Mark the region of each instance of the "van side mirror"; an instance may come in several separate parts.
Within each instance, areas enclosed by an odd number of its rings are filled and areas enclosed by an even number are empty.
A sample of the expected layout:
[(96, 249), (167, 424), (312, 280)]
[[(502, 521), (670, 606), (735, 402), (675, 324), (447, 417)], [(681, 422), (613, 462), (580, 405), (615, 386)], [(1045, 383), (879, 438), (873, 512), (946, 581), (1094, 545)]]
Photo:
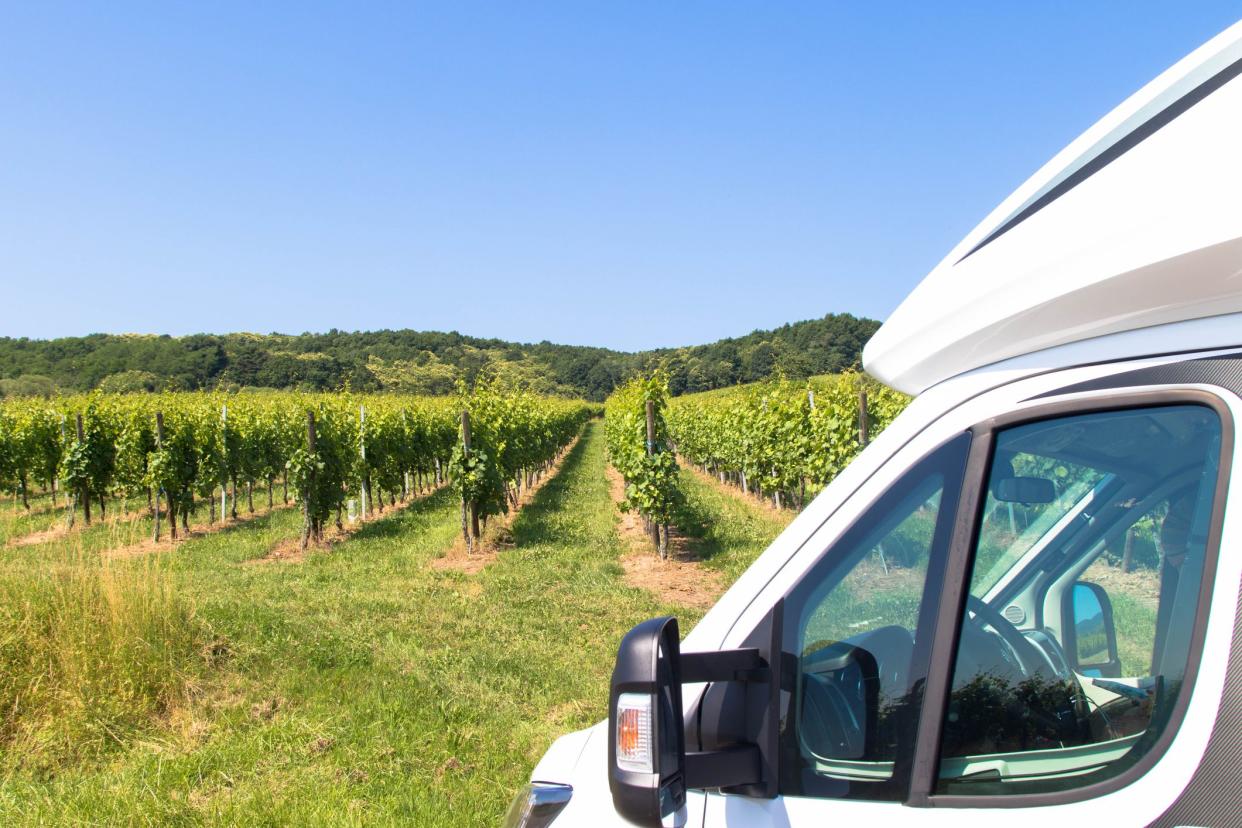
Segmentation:
[(1116, 635), (1111, 600), (1103, 587), (1094, 583), (1079, 581), (1074, 584), (1070, 600), (1065, 611), (1066, 651), (1076, 670), (1083, 675), (1095, 678), (1113, 678), (1121, 676), (1121, 666), (1117, 648)]
[[(619, 647), (610, 685), (608, 729), (609, 783), (615, 810), (631, 822), (645, 826), (656, 826), (685, 806), (687, 789), (724, 788), (763, 784), (763, 795), (775, 795), (776, 709), (779, 702), (780, 670), (772, 671), (758, 648), (681, 654), (677, 620), (672, 617), (657, 617), (641, 623), (627, 633)], [(758, 692), (766, 684), (768, 703), (758, 731), (745, 741), (715, 750), (686, 753), (682, 683), (735, 682), (756, 686)], [(773, 624), (773, 640), (779, 642), (779, 624)]]
[(621, 642), (612, 674), (609, 705), (609, 781), (615, 807), (622, 816), (637, 824), (659, 826), (663, 817), (673, 814), (683, 806), (686, 798), (684, 732), (680, 669), (680, 638), (676, 618), (658, 617), (641, 623), (629, 631)]

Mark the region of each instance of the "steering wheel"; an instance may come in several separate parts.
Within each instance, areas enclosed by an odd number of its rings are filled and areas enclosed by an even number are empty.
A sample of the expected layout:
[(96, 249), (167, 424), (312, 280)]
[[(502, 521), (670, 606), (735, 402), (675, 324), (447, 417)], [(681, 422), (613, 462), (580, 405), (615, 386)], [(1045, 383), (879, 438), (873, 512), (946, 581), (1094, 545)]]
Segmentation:
[(1086, 695), (1072, 672), (1065, 676), (1051, 664), (1036, 645), (994, 608), (975, 596), (967, 595), (966, 606), (975, 615), (974, 625), (977, 630), (984, 623), (993, 629), (1012, 657), (1011, 663), (1020, 674), (1017, 684), (1023, 684), (1035, 679), (1034, 686), (1043, 686), (1047, 691), (1027, 700), (1026, 715), (1044, 725), (1046, 737), (1072, 744), (1086, 743), (1089, 714)]
[(1046, 666), (1046, 661), (1035, 646), (1010, 622), (997, 610), (976, 596), (967, 594), (966, 608), (975, 614), (976, 622), (984, 622), (991, 627), (1008, 647), (1019, 671), (1025, 679), (1044, 671), (1040, 668)]

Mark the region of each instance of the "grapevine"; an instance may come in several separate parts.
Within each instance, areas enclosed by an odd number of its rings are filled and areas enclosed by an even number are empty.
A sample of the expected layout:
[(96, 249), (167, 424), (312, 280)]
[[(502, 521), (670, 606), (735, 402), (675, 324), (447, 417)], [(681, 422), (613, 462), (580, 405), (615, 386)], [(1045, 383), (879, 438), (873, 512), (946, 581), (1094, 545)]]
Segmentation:
[(879, 434), (909, 403), (906, 396), (855, 373), (846, 373), (799, 383), (780, 380), (680, 397), (673, 401), (668, 416), (669, 429), (679, 454), (689, 462), (748, 493), (771, 497), (776, 506), (791, 505), (801, 508), (808, 495), (828, 484), (861, 451), (860, 401), (865, 398), (869, 436)]
[[(661, 556), (666, 556), (668, 549), (668, 527), (675, 519), (683, 500), (678, 483), (678, 465), (669, 443), (669, 432), (665, 419), (668, 402), (667, 378), (658, 372), (650, 376), (633, 379), (616, 390), (605, 403), (606, 446), (611, 464), (621, 474), (625, 484), (625, 492), (621, 507), (624, 511), (635, 510), (642, 516)], [(648, 407), (651, 411), (650, 435), (648, 423)]]

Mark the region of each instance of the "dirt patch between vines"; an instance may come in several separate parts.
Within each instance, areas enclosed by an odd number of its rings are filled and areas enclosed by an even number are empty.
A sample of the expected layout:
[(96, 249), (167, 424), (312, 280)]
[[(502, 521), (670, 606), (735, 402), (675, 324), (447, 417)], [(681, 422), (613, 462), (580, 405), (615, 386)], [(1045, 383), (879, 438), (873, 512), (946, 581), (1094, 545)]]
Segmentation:
[(513, 548), (515, 544), (511, 530), (512, 524), (521, 510), (535, 497), (542, 487), (558, 475), (565, 459), (576, 445), (580, 437), (576, 437), (562, 451), (553, 462), (550, 468), (538, 481), (519, 496), (517, 508), (511, 508), (507, 515), (494, 516), (489, 520), (481, 538), (474, 543), (473, 551), (468, 551), (464, 538), (459, 536), (441, 557), (434, 558), (430, 564), (433, 569), (440, 571), (450, 570), (472, 575), (481, 571), (494, 561), (501, 550)]
[(1159, 603), (1160, 579), (1159, 570), (1139, 568), (1127, 573), (1119, 566), (1113, 566), (1102, 558), (1098, 558), (1081, 576), (1083, 580), (1098, 584), (1112, 594), (1125, 594), (1155, 611)]
[[(644, 530), (642, 518), (634, 512), (622, 512), (618, 509), (619, 518), (618, 533), (630, 550), (622, 557), (621, 562), (626, 574), (626, 581), (630, 586), (645, 589), (654, 594), (660, 601), (683, 606), (706, 609), (713, 605), (724, 590), (721, 573), (703, 566), (691, 539), (675, 527), (670, 527), (669, 550), (668, 559), (660, 559), (650, 538)], [(624, 499), (625, 487), (621, 475), (611, 466), (605, 469), (613, 502), (619, 504)]]
[(20, 500), (16, 500), (12, 505), (12, 510), (11, 515), (14, 517), (32, 517), (55, 511), (60, 511), (66, 508), (63, 500), (54, 505), (47, 501), (32, 505), (27, 509), (20, 504)]
[[(114, 526), (125, 523), (130, 523), (146, 515), (146, 511), (131, 511), (119, 513), (111, 512), (101, 521), (97, 516), (88, 526), (81, 515), (76, 516), (73, 528), (68, 527), (67, 519), (61, 518), (54, 526), (10, 539), (6, 545), (10, 547), (29, 547), (51, 542), (79, 532), (85, 528), (100, 526)], [(68, 507), (60, 506), (58, 511), (63, 511)]]
[(463, 539), (459, 536), (441, 557), (433, 558), (430, 563), (431, 569), (439, 571), (455, 571), (470, 575), (477, 574), (496, 559), (499, 550), (495, 545), (488, 542), (488, 532), (484, 531), (483, 536), (474, 546), (473, 551), (468, 550)]
[(60, 523), (52, 527), (11, 539), (5, 544), (10, 547), (23, 547), (39, 545), (59, 539), (68, 535), (70, 531), (65, 523)]
[[(111, 507), (102, 520), (98, 517), (98, 512), (93, 508), (94, 519), (88, 525), (81, 514), (76, 515), (73, 527), (69, 527), (66, 520), (58, 520), (56, 524), (46, 529), (9, 539), (5, 546), (12, 547), (34, 546), (52, 542), (92, 527), (128, 524), (151, 516), (147, 506), (122, 511), (117, 508), (117, 500), (113, 500)], [(231, 526), (241, 525), (251, 520), (265, 516), (273, 511), (288, 507), (283, 503), (275, 503), (272, 508), (262, 505), (261, 497), (267, 493), (266, 487), (253, 491), (260, 503), (253, 513), (242, 511), (235, 520), (209, 522), (197, 519), (204, 510), (205, 500), (198, 500), (199, 510), (191, 515), (197, 520), (191, 524), (188, 535), (178, 528), (178, 543), (186, 539), (216, 532)], [(166, 531), (168, 524), (164, 522), (161, 540), (158, 545), (149, 539), (103, 551), (104, 555), (122, 557), (149, 553), (161, 549), (172, 548), (173, 544)], [(63, 503), (55, 508), (62, 512), (67, 510), (67, 504)]]

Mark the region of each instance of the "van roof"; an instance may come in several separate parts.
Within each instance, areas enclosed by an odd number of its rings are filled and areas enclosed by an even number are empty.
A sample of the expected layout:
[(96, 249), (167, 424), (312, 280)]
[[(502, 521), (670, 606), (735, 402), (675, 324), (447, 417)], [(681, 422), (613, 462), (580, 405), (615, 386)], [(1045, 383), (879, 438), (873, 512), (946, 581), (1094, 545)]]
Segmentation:
[(892, 314), (864, 348), (864, 365), (870, 375), (914, 395), (948, 378), (999, 361), (1098, 336), (1242, 310), (1242, 76), (1242, 25), (1240, 21), (1183, 59), (1109, 113), (1034, 174), (961, 241)]

